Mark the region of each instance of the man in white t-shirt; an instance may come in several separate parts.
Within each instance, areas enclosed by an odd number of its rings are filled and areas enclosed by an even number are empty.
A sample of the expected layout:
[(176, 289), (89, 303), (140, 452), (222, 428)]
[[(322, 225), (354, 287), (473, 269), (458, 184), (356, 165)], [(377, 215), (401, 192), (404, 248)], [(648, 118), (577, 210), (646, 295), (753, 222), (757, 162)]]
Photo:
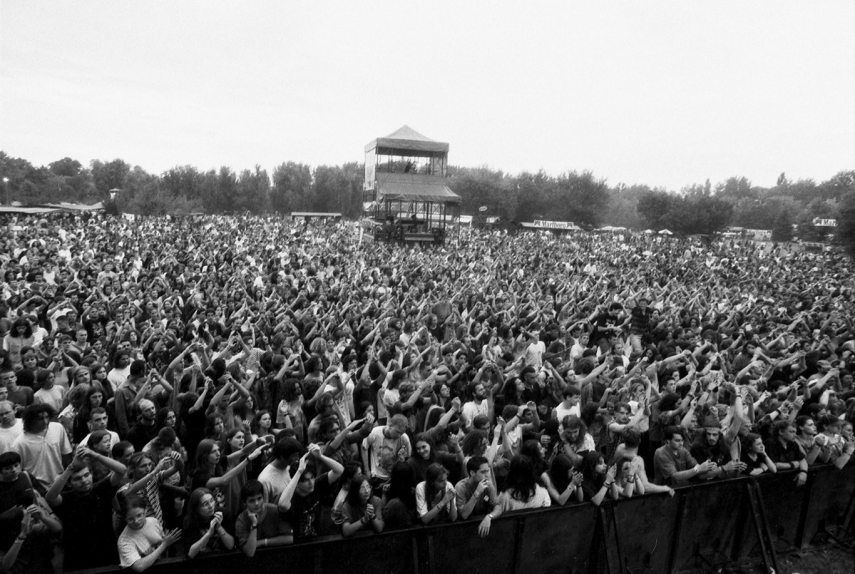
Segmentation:
[(529, 334), (529, 343), (525, 350), (524, 354), (525, 366), (532, 366), (536, 369), (540, 369), (543, 364), (543, 356), (546, 351), (546, 346), (544, 342), (539, 339), (539, 331), (535, 331)]
[(99, 430), (107, 430), (111, 438), (110, 448), (111, 448), (120, 442), (119, 434), (111, 430), (107, 429), (108, 421), (108, 415), (106, 410), (102, 407), (97, 407), (90, 412), (89, 420), (87, 423), (90, 433), (85, 436), (80, 442), (80, 444), (86, 445), (92, 432)]
[(14, 441), (12, 449), (20, 454), (22, 459), (22, 468), (32, 474), (45, 488), (49, 488), (57, 477), (62, 473), (65, 467), (71, 462), (73, 451), (71, 443), (62, 424), (49, 421), (54, 413), (51, 407), (45, 404), (33, 404), (26, 408), (23, 415), (24, 433)]
[(12, 450), (12, 446), (15, 440), (23, 434), (23, 427), (21, 419), (15, 418), (15, 406), (11, 401), (3, 400), (0, 403), (0, 454)]
[(467, 431), (472, 429), (474, 419), (479, 415), (490, 416), (490, 404), (488, 396), (488, 391), (483, 383), (478, 383), (474, 385), (473, 394), (473, 400), (464, 403), (461, 413), (462, 420)]
[(566, 385), (562, 392), (563, 400), (555, 408), (553, 412), (559, 424), (559, 432), (563, 431), (563, 421), (566, 416), (574, 415), (580, 417), (581, 413), (579, 404), (580, 402), (580, 391), (575, 385)]

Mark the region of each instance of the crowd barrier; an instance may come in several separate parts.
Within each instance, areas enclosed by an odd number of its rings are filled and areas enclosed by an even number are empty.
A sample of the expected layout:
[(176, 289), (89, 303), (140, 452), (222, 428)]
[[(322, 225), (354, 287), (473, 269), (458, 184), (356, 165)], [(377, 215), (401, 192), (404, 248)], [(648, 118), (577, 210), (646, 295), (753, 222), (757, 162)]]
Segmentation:
[[(730, 564), (747, 562), (762, 563), (778, 572), (775, 548), (780, 545), (802, 548), (823, 528), (851, 528), (855, 497), (855, 464), (840, 470), (827, 465), (810, 469), (806, 485), (797, 487), (795, 472), (732, 479), (678, 488), (674, 497), (662, 494), (605, 503), (599, 508), (589, 503), (505, 515), (493, 522), (490, 537), (481, 540), (477, 533), (477, 520), (355, 537), (350, 539), (330, 538), (278, 549), (261, 549), (252, 560), (237, 552), (188, 560), (167, 557), (148, 570), (154, 574), (227, 573), (246, 571), (285, 571), (291, 574), (323, 572), (420, 574), (487, 573), (491, 574), (548, 572), (617, 574), (709, 571)], [(117, 567), (96, 570), (105, 574), (118, 573)]]

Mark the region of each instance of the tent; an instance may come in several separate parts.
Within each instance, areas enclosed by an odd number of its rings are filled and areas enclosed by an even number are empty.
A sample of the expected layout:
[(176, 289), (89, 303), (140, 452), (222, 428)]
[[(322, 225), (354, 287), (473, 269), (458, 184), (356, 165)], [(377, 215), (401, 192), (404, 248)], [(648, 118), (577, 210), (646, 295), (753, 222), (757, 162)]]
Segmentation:
[(659, 235), (665, 235), (670, 236), (674, 234), (670, 231), (671, 230), (666, 229), (663, 229), (658, 232)]
[(365, 147), (366, 152), (375, 151), (377, 155), (406, 155), (410, 156), (442, 154), (447, 154), (449, 147), (448, 143), (435, 141), (417, 132), (405, 124), (393, 133), (383, 137), (377, 138), (368, 143)]

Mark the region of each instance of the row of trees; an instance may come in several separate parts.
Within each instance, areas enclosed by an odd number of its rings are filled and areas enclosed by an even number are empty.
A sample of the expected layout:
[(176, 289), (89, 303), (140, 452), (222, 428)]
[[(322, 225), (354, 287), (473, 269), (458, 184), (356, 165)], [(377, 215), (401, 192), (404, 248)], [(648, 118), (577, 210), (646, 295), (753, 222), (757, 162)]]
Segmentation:
[[(709, 181), (674, 192), (641, 185), (609, 185), (589, 172), (569, 172), (556, 176), (540, 172), (513, 175), (487, 168), (449, 168), (450, 185), (462, 198), (462, 213), (475, 214), (485, 205), (487, 215), (498, 216), (510, 221), (529, 221), (536, 218), (573, 222), (585, 226), (613, 225), (641, 229), (669, 229), (678, 233), (712, 233), (730, 225), (756, 229), (772, 229), (777, 239), (790, 239), (795, 224), (801, 239), (817, 240), (824, 231), (811, 225), (814, 218), (841, 218), (841, 199), (855, 191), (855, 171), (843, 171), (820, 183), (809, 180), (790, 181), (783, 172), (773, 188), (754, 187), (745, 177), (733, 177), (714, 186)], [(238, 173), (225, 166), (217, 170), (201, 171), (192, 166), (179, 166), (160, 174), (151, 174), (120, 159), (107, 162), (95, 160), (87, 167), (70, 157), (37, 168), (25, 159), (12, 157), (0, 151), (0, 174), (8, 178), (4, 198), (28, 204), (55, 202), (92, 202), (109, 199), (115, 190), (114, 209), (142, 214), (191, 213), (326, 211), (342, 212), (347, 218), (361, 215), (363, 165), (356, 163), (316, 167), (294, 162), (281, 163), (269, 174), (258, 166)]]

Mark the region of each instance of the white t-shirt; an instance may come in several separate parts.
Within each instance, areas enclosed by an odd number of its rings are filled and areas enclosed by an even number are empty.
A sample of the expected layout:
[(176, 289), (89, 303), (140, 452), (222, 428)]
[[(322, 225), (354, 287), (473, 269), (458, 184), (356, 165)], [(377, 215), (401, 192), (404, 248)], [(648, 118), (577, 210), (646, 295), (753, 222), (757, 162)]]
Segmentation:
[(478, 403), (471, 401), (464, 403), (461, 411), (461, 415), (464, 421), (464, 423), (467, 429), (471, 428), (475, 417), (479, 415), (487, 416), (489, 412), (489, 405), (487, 400), (483, 400)]
[(539, 485), (535, 485), (535, 492), (533, 497), (527, 502), (523, 502), (516, 500), (511, 496), (509, 491), (502, 492), (499, 497), (499, 502), (504, 512), (526, 509), (542, 508), (551, 506), (551, 501), (547, 490), (543, 487)]
[(543, 356), (546, 350), (546, 344), (542, 341), (538, 341), (530, 344), (525, 350), (525, 366), (533, 366), (538, 370), (543, 364)]
[(21, 418), (16, 418), (14, 424), (9, 428), (0, 428), (0, 453), (4, 453), (11, 450), (15, 440), (23, 434), (23, 427)]
[(120, 558), (120, 564), (122, 568), (129, 568), (137, 561), (153, 552), (162, 542), (164, 537), (162, 527), (158, 520), (152, 517), (147, 517), (145, 524), (141, 529), (135, 530), (126, 526), (118, 538), (117, 545)]
[(45, 434), (24, 433), (14, 441), (13, 449), (21, 455), (23, 469), (29, 471), (45, 488), (49, 488), (54, 481), (64, 470), (62, 456), (70, 454), (74, 451), (62, 424), (51, 421)]
[[(416, 501), (416, 506), (419, 517), (423, 517), (429, 512), (428, 503), (425, 497), (426, 485), (426, 481), (421, 481), (416, 487), (415, 495)], [(445, 488), (445, 494), (451, 494), (451, 500), (446, 506), (443, 512), (450, 513), (452, 509), (456, 507), (456, 493), (454, 487), (450, 482), (446, 481)]]
[(563, 431), (563, 421), (566, 416), (573, 415), (580, 417), (581, 413), (579, 403), (576, 404), (570, 407), (565, 407), (563, 401), (555, 407), (555, 411), (557, 419), (559, 423), (559, 432)]

